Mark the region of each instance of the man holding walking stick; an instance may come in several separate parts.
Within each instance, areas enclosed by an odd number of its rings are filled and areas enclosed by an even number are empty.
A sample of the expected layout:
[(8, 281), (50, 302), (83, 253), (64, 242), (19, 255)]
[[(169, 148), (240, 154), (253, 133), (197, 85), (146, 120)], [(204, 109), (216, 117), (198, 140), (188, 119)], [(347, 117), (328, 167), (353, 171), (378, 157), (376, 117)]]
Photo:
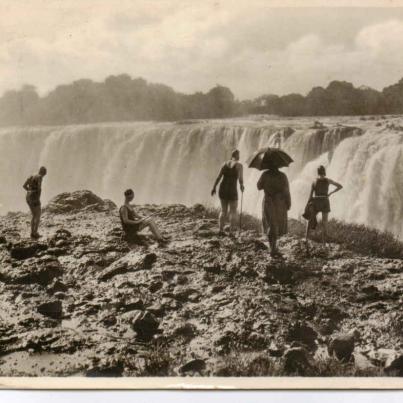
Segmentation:
[(214, 184), (211, 194), (213, 197), (216, 193), (216, 188), (219, 182), (220, 183), (218, 195), (219, 195), (221, 206), (221, 211), (219, 217), (219, 235), (225, 235), (224, 228), (225, 223), (228, 218), (230, 222), (229, 235), (232, 235), (236, 225), (236, 216), (238, 204), (238, 197), (237, 184), (239, 180), (241, 192), (244, 193), (243, 174), (243, 165), (239, 162), (240, 156), (239, 150), (234, 150), (231, 155), (231, 159), (225, 162), (221, 168), (218, 176)]

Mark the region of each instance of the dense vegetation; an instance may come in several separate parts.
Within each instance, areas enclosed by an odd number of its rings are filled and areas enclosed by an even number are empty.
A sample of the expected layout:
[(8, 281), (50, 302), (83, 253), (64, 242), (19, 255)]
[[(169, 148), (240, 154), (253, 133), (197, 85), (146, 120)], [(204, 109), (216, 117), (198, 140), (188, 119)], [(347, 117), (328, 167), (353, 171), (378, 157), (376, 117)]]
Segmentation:
[(19, 90), (6, 91), (0, 99), (0, 125), (49, 124), (64, 124), (98, 122), (147, 120), (172, 121), (188, 119), (220, 118), (253, 114), (273, 114), (285, 116), (357, 115), (386, 114), (403, 114), (403, 78), (396, 84), (384, 88), (381, 92), (367, 87), (356, 88), (350, 83), (342, 81), (332, 81), (326, 88), (315, 87), (305, 96), (298, 94), (291, 94), (280, 96), (270, 94), (261, 96), (253, 100), (237, 101), (229, 88), (218, 85), (206, 93), (198, 92), (191, 94), (178, 93), (166, 85), (150, 83), (141, 78), (132, 79), (129, 75), (108, 76), (103, 82), (97, 82), (87, 79), (78, 80), (70, 84), (60, 85), (41, 98), (33, 85), (25, 85)]

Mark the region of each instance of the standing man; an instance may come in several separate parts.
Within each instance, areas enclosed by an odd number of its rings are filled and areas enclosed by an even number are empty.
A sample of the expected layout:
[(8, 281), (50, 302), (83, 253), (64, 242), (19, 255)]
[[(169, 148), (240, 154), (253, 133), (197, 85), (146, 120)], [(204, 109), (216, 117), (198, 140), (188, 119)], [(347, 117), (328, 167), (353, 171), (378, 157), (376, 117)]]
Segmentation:
[(43, 177), (46, 175), (47, 171), (45, 167), (40, 167), (38, 174), (32, 176), (27, 179), (23, 186), (23, 188), (27, 191), (26, 200), (32, 214), (31, 227), (31, 238), (38, 239), (40, 236), (38, 230), (41, 214), (41, 202), (40, 200), (42, 183)]

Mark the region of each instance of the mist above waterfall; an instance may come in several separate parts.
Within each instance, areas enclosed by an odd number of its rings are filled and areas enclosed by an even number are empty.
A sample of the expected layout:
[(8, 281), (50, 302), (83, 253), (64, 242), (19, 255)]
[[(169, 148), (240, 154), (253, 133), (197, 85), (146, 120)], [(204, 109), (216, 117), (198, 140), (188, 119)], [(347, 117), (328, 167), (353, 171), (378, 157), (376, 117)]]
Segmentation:
[[(258, 148), (266, 146), (282, 146), (296, 161), (285, 170), (290, 180), (292, 199), (291, 216), (298, 218), (304, 208), (318, 164), (327, 165), (329, 177), (343, 184), (344, 190), (331, 197), (332, 216), (346, 221), (362, 223), (403, 236), (403, 133), (398, 125), (390, 125), (390, 120), (366, 121), (355, 118), (323, 118), (324, 128), (312, 128), (312, 118), (255, 120), (241, 119), (206, 121), (186, 124), (164, 123), (125, 123), (51, 127), (7, 128), (0, 130), (0, 180), (3, 188), (0, 196), (1, 212), (27, 210), (22, 183), (42, 165), (48, 167), (48, 174), (43, 181), (43, 203), (58, 193), (86, 188), (119, 204), (127, 187), (135, 189), (135, 203), (174, 203), (215, 205), (218, 199), (210, 197), (210, 191), (220, 167), (235, 147), (241, 151), (241, 163)], [(262, 195), (255, 189), (260, 173), (244, 166), (245, 181), (244, 210), (259, 215)]]

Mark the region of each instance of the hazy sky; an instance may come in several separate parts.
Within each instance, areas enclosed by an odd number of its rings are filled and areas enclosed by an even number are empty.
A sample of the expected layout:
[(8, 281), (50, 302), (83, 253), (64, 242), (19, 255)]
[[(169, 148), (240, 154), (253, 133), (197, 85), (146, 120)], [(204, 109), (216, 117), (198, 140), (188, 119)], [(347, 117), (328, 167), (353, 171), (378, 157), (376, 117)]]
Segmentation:
[(403, 77), (403, 8), (272, 8), (269, 1), (257, 0), (219, 0), (187, 1), (177, 0), (0, 0), (0, 92), (27, 83), (34, 84), (42, 94), (60, 83), (67, 83), (80, 78), (100, 80), (111, 74), (127, 73), (134, 77), (142, 76), (149, 81), (165, 83), (182, 92), (206, 91), (218, 83), (230, 87), (238, 99), (254, 97), (264, 93), (282, 94), (292, 92), (306, 93), (313, 85), (325, 85), (334, 79), (351, 81), (356, 85), (368, 85), (378, 89), (395, 82)]

